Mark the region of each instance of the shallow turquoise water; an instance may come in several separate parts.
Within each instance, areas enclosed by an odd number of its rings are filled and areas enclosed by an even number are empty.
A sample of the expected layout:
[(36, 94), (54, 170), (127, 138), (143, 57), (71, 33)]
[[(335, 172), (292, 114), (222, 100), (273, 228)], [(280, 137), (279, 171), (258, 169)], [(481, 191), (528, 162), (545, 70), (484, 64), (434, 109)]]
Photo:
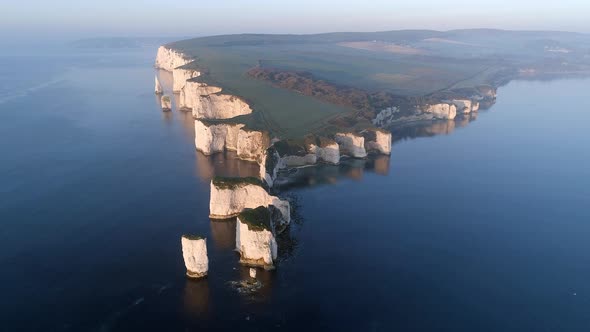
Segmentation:
[[(395, 144), (391, 159), (332, 168), (309, 169), (296, 185), (281, 193), (297, 203), (297, 219), (283, 243), (289, 244), (277, 271), (259, 274), (265, 286), (257, 296), (240, 296), (226, 283), (246, 276), (233, 250), (233, 224), (208, 220), (209, 180), (214, 173), (246, 175), (257, 172), (252, 165), (220, 156), (207, 158), (194, 152), (191, 116), (177, 112), (161, 113), (152, 92), (154, 48), (113, 53), (53, 50), (35, 57), (34, 66), (21, 55), (0, 56), (0, 255), (0, 320), (6, 330), (82, 331), (87, 330), (198, 330), (204, 328), (357, 330), (393, 331), (587, 331), (590, 327), (590, 211), (590, 181), (589, 80), (563, 80), (548, 82), (513, 82), (499, 90), (497, 104), (464, 127), (444, 125), (446, 135), (403, 140)], [(207, 281), (186, 281), (180, 248), (180, 234), (197, 232), (208, 236), (211, 270)]]

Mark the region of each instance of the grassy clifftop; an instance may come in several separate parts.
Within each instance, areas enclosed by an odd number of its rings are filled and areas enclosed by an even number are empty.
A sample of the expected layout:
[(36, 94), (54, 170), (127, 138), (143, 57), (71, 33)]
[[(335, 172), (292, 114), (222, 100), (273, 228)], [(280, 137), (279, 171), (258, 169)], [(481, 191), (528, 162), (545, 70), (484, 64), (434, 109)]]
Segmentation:
[[(368, 33), (337, 33), (310, 35), (268, 35), (252, 34), (205, 37), (174, 42), (167, 45), (195, 57), (196, 61), (187, 66), (200, 69), (204, 74), (199, 79), (222, 87), (225, 92), (243, 98), (253, 109), (256, 124), (283, 138), (299, 138), (311, 131), (319, 131), (332, 125), (345, 126), (358, 125), (350, 122), (351, 114), (385, 106), (396, 98), (425, 98), (469, 90), (481, 85), (497, 86), (519, 75), (519, 70), (525, 69), (529, 72), (541, 72), (550, 68), (553, 73), (590, 71), (590, 36), (583, 34), (552, 32), (510, 31), (480, 29), (448, 31), (409, 30)], [(332, 121), (343, 117), (350, 120)]]

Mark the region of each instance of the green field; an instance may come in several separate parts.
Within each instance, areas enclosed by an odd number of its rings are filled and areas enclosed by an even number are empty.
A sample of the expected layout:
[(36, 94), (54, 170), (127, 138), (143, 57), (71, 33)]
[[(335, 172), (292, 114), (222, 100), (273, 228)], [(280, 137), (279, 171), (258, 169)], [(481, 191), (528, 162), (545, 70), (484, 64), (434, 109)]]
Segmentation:
[[(223, 87), (226, 92), (244, 98), (256, 112), (249, 118), (250, 126), (268, 128), (273, 134), (283, 137), (300, 137), (309, 132), (320, 130), (328, 125), (327, 121), (341, 115), (354, 113), (354, 109), (329, 103), (285, 89), (279, 88), (267, 82), (251, 78), (245, 73), (250, 69), (257, 66), (293, 72), (305, 72), (317, 79), (336, 85), (352, 87), (372, 92), (382, 91), (401, 96), (427, 96), (454, 89), (473, 87), (486, 84), (495, 85), (510, 78), (519, 68), (537, 66), (541, 63), (562, 63), (566, 61), (577, 66), (589, 66), (588, 53), (590, 49), (590, 39), (587, 35), (568, 33), (540, 32), (517, 32), (494, 30), (464, 30), (445, 32), (418, 30), (371, 33), (340, 33), (313, 35), (233, 35), (199, 38), (180, 41), (167, 45), (195, 57), (196, 61), (188, 66), (207, 72), (199, 80)], [(547, 47), (569, 49), (569, 53), (547, 51)]]

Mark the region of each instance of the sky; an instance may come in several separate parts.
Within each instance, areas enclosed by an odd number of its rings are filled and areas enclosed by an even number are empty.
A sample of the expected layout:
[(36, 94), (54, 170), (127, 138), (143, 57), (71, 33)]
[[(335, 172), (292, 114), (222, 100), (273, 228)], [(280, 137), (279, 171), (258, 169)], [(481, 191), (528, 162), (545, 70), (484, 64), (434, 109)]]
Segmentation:
[(462, 28), (492, 28), (526, 30), (558, 30), (590, 33), (590, 0), (489, 0), (483, 1), (447, 0), (443, 1), (427, 0), (363, 0), (300, 0), (296, 1), (284, 0), (104, 0), (97, 1), (80, 0), (7, 0), (0, 8), (0, 38), (54, 38), (73, 39), (91, 37), (132, 36), (154, 37), (183, 36), (199, 36), (232, 33), (312, 33), (342, 31), (378, 31), (404, 29), (425, 29), (446, 30)]

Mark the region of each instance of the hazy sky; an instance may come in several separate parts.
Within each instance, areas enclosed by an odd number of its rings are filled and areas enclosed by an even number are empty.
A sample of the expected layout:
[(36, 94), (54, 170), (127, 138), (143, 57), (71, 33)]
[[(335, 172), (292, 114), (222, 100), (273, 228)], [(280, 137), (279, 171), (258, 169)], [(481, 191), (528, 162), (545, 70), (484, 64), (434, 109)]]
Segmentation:
[(47, 38), (54, 37), (73, 38), (99, 36), (193, 36), (228, 33), (256, 32), (265, 33), (304, 33), (338, 31), (369, 31), (424, 28), (442, 30), (479, 27), (511, 29), (560, 30), (584, 32), (590, 33), (590, 0), (489, 0), (483, 1), (447, 0), (443, 1), (423, 0), (386, 1), (316, 0), (285, 1), (281, 0), (171, 0), (103, 0), (99, 1), (79, 0), (6, 0), (0, 9), (0, 35), (28, 37), (35, 36)]

